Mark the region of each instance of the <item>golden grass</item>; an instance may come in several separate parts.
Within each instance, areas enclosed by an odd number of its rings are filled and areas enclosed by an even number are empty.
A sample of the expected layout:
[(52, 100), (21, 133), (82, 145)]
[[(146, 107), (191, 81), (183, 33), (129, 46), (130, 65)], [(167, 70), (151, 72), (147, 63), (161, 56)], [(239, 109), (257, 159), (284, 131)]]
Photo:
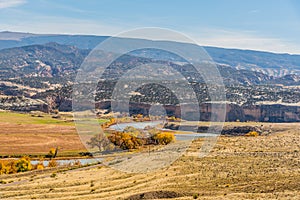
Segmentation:
[(60, 151), (79, 151), (84, 150), (84, 148), (80, 141), (79, 137), (77, 133), (73, 122), (71, 122), (70, 118), (56, 119), (53, 118), (49, 115), (45, 114), (40, 117), (35, 116), (31, 116), (31, 114), (26, 114), (10, 112), (0, 112), (0, 155), (30, 154), (43, 154), (48, 153), (50, 148), (56, 147), (60, 147)]
[(57, 173), (56, 177), (50, 178), (50, 171), (33, 177), (29, 175), (23, 177), (3, 176), (2, 180), (6, 182), (28, 180), (14, 185), (1, 184), (0, 189), (0, 195), (1, 199), (105, 199), (128, 199), (135, 195), (152, 194), (153, 199), (157, 193), (163, 193), (174, 192), (178, 195), (172, 199), (193, 199), (193, 196), (199, 196), (198, 199), (300, 199), (300, 139), (299, 128), (293, 124), (273, 124), (273, 133), (267, 136), (249, 137), (220, 137), (212, 152), (207, 157), (201, 158), (197, 157), (199, 149), (202, 143), (202, 139), (195, 141), (184, 155), (169, 167), (151, 173), (129, 174), (118, 171), (108, 167), (97, 167), (75, 172), (71, 171), (61, 173)]

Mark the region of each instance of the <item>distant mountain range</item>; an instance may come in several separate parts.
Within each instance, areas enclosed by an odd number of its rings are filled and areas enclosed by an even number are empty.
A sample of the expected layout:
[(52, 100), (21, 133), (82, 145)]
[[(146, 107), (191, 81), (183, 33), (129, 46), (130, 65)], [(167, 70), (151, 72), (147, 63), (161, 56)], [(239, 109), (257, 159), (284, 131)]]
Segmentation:
[[(204, 48), (216, 63), (229, 66), (238, 70), (242, 69), (251, 71), (260, 72), (269, 76), (280, 77), (290, 74), (300, 75), (300, 55), (280, 54), (265, 52), (248, 50), (230, 49), (211, 47), (204, 47)], [(68, 45), (77, 47), (79, 49), (92, 49), (110, 36), (100, 36), (78, 35), (58, 35), (42, 34), (20, 33), (3, 31), (5, 32), (0, 32), (0, 49), (26, 46), (40, 44), (44, 45), (45, 44), (54, 42), (63, 45)], [(163, 59), (170, 59), (167, 57), (161, 57), (160, 54), (152, 54), (150, 58)]]
[[(83, 61), (93, 48), (109, 37), (105, 36), (59, 35), (43, 35), (27, 33), (0, 32), (0, 109), (23, 111), (29, 111), (36, 110), (49, 111), (48, 101), (50, 97), (55, 103), (54, 109), (70, 111), (72, 107), (72, 90), (75, 76)], [(208, 54), (215, 62), (225, 83), (226, 97), (229, 108), (226, 120), (233, 121), (237, 119), (244, 121), (266, 121), (275, 122), (300, 121), (299, 113), (300, 107), (300, 94), (299, 90), (300, 82), (300, 55), (280, 54), (248, 50), (229, 49), (213, 47), (204, 47)], [(95, 99), (101, 106), (109, 109), (109, 101), (117, 79), (127, 71), (141, 64), (156, 63), (171, 67), (179, 71), (191, 84), (200, 103), (205, 103), (211, 101), (202, 78), (193, 72), (193, 67), (175, 54), (157, 49), (134, 51), (117, 59), (105, 72), (105, 76), (112, 79), (99, 84)], [(171, 92), (162, 87), (145, 85), (136, 92), (144, 95), (133, 95), (131, 100), (136, 103), (140, 101), (141, 105), (136, 105), (137, 113), (147, 110), (143, 102), (150, 103), (156, 102), (158, 96), (160, 101), (167, 105), (177, 105), (178, 101)], [(174, 45), (180, 48), (184, 48), (190, 44), (162, 41), (155, 41), (167, 44)], [(130, 39), (134, 42), (147, 43), (151, 41), (140, 39)], [(152, 95), (155, 90), (159, 95)], [(141, 73), (141, 77), (149, 75)], [(192, 45), (196, 48), (203, 48), (198, 46)]]
[[(4, 79), (15, 78), (41, 78), (45, 77), (52, 78), (64, 78), (62, 79), (56, 79), (58, 84), (66, 80), (72, 81), (75, 76), (77, 71), (84, 59), (90, 51), (86, 49), (80, 49), (74, 46), (62, 45), (54, 42), (41, 45), (33, 45), (4, 49), (0, 50), (0, 78)], [(248, 85), (255, 84), (263, 84), (270, 83), (274, 80), (279, 80), (283, 83), (294, 85), (295, 81), (288, 76), (284, 76), (276, 79), (264, 73), (243, 69), (237, 69), (230, 66), (231, 65), (218, 64), (217, 66), (221, 74), (224, 79), (224, 83), (228, 85), (233, 84), (244, 84)], [(141, 61), (137, 60), (137, 62), (145, 63), (156, 62), (150, 58), (138, 57), (137, 53), (130, 59), (142, 59)], [(176, 68), (180, 66), (173, 63), (172, 66)], [(124, 66), (123, 69), (129, 69), (130, 66)], [(185, 73), (189, 73), (188, 68), (185, 68)], [(292, 76), (298, 77), (296, 74)], [(115, 74), (115, 71), (110, 74)], [(298, 81), (297, 77), (294, 79)], [(167, 58), (163, 58), (165, 61)]]
[(3, 78), (31, 77), (60, 77), (65, 76), (74, 75), (84, 59), (88, 54), (90, 50), (83, 50), (73, 46), (62, 45), (55, 43), (49, 43), (41, 45), (39, 44), (20, 47), (9, 48), (0, 50), (0, 77)]

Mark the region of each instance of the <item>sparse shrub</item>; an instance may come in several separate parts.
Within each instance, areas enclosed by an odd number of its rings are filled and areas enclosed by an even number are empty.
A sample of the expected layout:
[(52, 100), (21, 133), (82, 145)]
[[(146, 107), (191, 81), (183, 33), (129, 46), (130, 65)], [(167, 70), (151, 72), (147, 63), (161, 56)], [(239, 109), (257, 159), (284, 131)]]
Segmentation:
[(176, 116), (169, 116), (171, 117), (167, 117), (167, 120), (170, 122), (182, 121), (180, 120), (182, 119), (178, 118), (174, 117)]
[(110, 118), (109, 121), (102, 124), (101, 125), (102, 128), (105, 129), (111, 126), (112, 125), (116, 124), (117, 122), (118, 121), (114, 118)]
[(133, 116), (133, 121), (143, 121), (143, 115), (142, 114), (138, 114)]
[(193, 195), (193, 199), (196, 199), (200, 196), (198, 195), (200, 194), (196, 193), (194, 194)]
[(158, 144), (166, 145), (172, 142), (173, 141), (175, 141), (175, 137), (172, 133), (168, 132), (162, 132), (160, 133), (159, 133), (155, 135), (152, 137), (156, 142)]
[(150, 126), (151, 127), (147, 127), (147, 130), (146, 128), (145, 126), (145, 130), (149, 131), (148, 132), (149, 134), (153, 136), (159, 133), (161, 133), (159, 132), (161, 131), (156, 128), (154, 128)]
[(111, 125), (116, 124), (116, 122), (117, 122), (115, 118), (110, 118), (110, 121), (109, 121)]
[(54, 178), (58, 175), (56, 173), (52, 173), (50, 176), (52, 178)]
[(255, 131), (250, 131), (249, 133), (245, 134), (245, 136), (250, 137), (255, 137), (259, 136), (259, 133)]
[(82, 165), (80, 161), (78, 160), (77, 159), (74, 163), (75, 166), (81, 166)]
[(44, 167), (43, 163), (39, 163), (36, 165), (36, 169), (39, 170), (43, 170), (44, 168)]
[(48, 166), (49, 167), (57, 167), (58, 165), (57, 161), (55, 160), (50, 160)]
[(54, 109), (52, 112), (55, 114), (59, 114), (59, 110), (58, 109)]
[(94, 187), (94, 181), (91, 181), (90, 186), (90, 187)]
[(79, 152), (79, 155), (83, 156), (87, 156), (92, 157), (94, 155), (92, 153), (88, 152)]
[(33, 171), (35, 169), (39, 170), (43, 170), (45, 167), (43, 163), (44, 159), (42, 158), (40, 158), (39, 163), (33, 166)]

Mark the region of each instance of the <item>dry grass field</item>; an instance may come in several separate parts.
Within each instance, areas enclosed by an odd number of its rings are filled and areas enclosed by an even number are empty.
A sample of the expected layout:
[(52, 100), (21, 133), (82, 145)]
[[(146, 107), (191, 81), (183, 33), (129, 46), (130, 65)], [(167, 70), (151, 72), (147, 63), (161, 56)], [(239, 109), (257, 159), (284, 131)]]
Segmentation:
[(272, 134), (264, 136), (252, 137), (231, 137), (221, 136), (211, 152), (207, 157), (201, 158), (197, 157), (197, 152), (202, 144), (202, 139), (193, 142), (188, 151), (170, 166), (154, 172), (135, 174), (130, 174), (118, 171), (106, 166), (100, 165), (75, 171), (53, 172), (45, 172), (41, 174), (6, 175), (0, 176), (0, 180), (9, 184), (0, 184), (0, 199), (7, 199), (84, 199), (168, 199), (237, 199), (300, 199), (300, 137), (299, 124), (272, 124)]
[(48, 115), (44, 115), (40, 116), (36, 115), (6, 112), (0, 112), (0, 155), (32, 154), (48, 153), (49, 149), (55, 147), (60, 147), (60, 151), (68, 152), (85, 150), (80, 141), (74, 125), (67, 116), (65, 119), (55, 119)]

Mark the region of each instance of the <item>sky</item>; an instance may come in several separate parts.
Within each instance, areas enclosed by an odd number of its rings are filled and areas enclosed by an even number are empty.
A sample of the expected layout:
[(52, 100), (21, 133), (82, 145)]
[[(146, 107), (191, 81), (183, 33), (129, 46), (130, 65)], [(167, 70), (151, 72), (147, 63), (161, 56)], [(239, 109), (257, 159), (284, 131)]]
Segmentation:
[(233, 48), (258, 50), (283, 53), (300, 54), (300, 1), (296, 0), (253, 0), (249, 1), (237, 0), (0, 0), (0, 31), (12, 31), (36, 33), (75, 34), (102, 35), (116, 35), (121, 32), (143, 27), (156, 27), (167, 28), (184, 34), (190, 37), (200, 45)]

